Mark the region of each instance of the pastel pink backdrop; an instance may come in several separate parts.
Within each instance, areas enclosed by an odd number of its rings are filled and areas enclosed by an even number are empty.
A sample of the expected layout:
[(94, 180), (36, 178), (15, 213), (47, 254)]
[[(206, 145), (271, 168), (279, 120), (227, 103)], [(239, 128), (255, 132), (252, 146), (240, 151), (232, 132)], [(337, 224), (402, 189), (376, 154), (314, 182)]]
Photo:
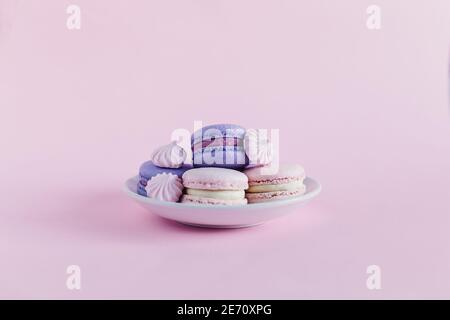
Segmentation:
[[(446, 0), (420, 1), (375, 1), (382, 9), (382, 30), (371, 31), (366, 28), (366, 9), (373, 1), (265, 0), (193, 0), (146, 1), (66, 0), (26, 1), (0, 0), (0, 180), (0, 298), (289, 298), (450, 298), (450, 232), (450, 132), (447, 100), (448, 52), (450, 36), (450, 3)], [(121, 191), (123, 181), (136, 173), (140, 163), (148, 158), (154, 147), (167, 142), (174, 128), (192, 129), (195, 119), (205, 123), (230, 122), (250, 127), (280, 129), (282, 161), (303, 163), (309, 175), (323, 182), (323, 194), (297, 213), (256, 228), (223, 231), (189, 228), (152, 216), (127, 198)], [(70, 291), (65, 287), (67, 265), (78, 264), (82, 270), (82, 291)], [(375, 263), (382, 268), (382, 290), (373, 291), (366, 289), (366, 267)], [(82, 26), (78, 32), (66, 29), (66, 7), (73, 3), (81, 6)]]

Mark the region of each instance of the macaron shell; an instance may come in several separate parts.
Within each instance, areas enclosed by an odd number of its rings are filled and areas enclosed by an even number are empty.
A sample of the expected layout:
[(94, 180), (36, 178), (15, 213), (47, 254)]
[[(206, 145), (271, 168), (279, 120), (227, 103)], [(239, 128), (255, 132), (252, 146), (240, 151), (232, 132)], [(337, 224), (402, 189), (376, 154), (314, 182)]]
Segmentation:
[(203, 197), (196, 196), (184, 194), (181, 198), (181, 202), (184, 203), (204, 204), (211, 205), (246, 205), (247, 203), (247, 199), (231, 200), (216, 199)]
[(212, 125), (208, 125), (194, 132), (191, 136), (191, 146), (203, 140), (211, 140), (211, 138), (224, 137), (232, 137), (240, 139), (244, 139), (246, 131), (243, 127), (233, 124), (216, 124)]
[(154, 176), (161, 173), (170, 173), (176, 175), (181, 178), (184, 172), (185, 172), (190, 169), (192, 169), (192, 166), (188, 165), (183, 165), (182, 167), (178, 168), (165, 168), (154, 165), (152, 161), (147, 161), (140, 166), (139, 173), (140, 177), (146, 180), (148, 180)]
[(205, 168), (198, 168), (189, 170), (184, 173), (182, 177), (184, 187), (193, 189), (210, 190), (244, 190), (248, 188), (248, 180), (246, 175), (241, 172), (235, 170), (222, 168), (210, 167)]
[(267, 202), (287, 199), (299, 196), (305, 193), (307, 187), (303, 186), (303, 188), (297, 190), (289, 191), (276, 191), (272, 192), (256, 193), (247, 193), (246, 196), (248, 203), (252, 203)]
[(249, 185), (276, 184), (285, 184), (294, 181), (299, 180), (303, 180), (305, 177), (305, 172), (302, 166), (294, 164), (284, 164), (279, 166), (277, 172), (275, 173), (266, 174), (268, 169), (267, 167), (256, 167), (245, 170), (244, 172), (247, 176), (249, 181)]

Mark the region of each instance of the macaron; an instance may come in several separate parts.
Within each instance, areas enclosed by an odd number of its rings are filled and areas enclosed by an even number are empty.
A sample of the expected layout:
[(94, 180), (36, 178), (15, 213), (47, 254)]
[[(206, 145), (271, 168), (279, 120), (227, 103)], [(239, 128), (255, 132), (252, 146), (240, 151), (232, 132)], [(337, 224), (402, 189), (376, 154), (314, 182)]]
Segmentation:
[(217, 124), (207, 126), (194, 132), (191, 137), (191, 146), (193, 153), (193, 163), (194, 167), (217, 167), (233, 169), (243, 169), (248, 165), (249, 161), (244, 149), (244, 140), (246, 129), (240, 126), (232, 124)]
[(273, 174), (268, 174), (265, 167), (257, 167), (245, 170), (244, 174), (248, 177), (249, 187), (246, 192), (246, 197), (249, 203), (255, 203), (280, 200), (299, 196), (305, 193), (306, 188), (303, 182), (305, 178), (305, 172), (302, 166), (293, 164), (289, 165), (282, 165), (280, 164), (277, 172)]
[(163, 174), (163, 173), (176, 175), (177, 177), (181, 178), (182, 176), (187, 170), (192, 169), (192, 166), (188, 165), (184, 165), (179, 168), (164, 168), (157, 166), (151, 161), (147, 161), (140, 166), (139, 173), (139, 180), (137, 186), (137, 193), (143, 196), (147, 196), (146, 186), (149, 180), (159, 174)]
[(182, 177), (183, 184), (185, 188), (185, 193), (181, 198), (182, 203), (208, 204), (213, 205), (243, 205), (248, 203), (245, 197), (245, 191), (248, 187), (248, 180), (246, 175), (239, 171), (231, 169), (211, 167), (206, 168), (198, 168), (189, 170), (184, 173)]

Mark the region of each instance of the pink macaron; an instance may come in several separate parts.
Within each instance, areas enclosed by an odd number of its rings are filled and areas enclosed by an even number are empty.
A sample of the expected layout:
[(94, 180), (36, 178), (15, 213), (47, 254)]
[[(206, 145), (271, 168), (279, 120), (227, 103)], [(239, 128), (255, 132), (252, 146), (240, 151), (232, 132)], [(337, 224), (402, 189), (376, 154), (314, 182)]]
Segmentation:
[(249, 203), (273, 201), (285, 199), (305, 194), (306, 188), (303, 182), (305, 178), (305, 172), (302, 166), (298, 165), (280, 165), (276, 173), (268, 172), (267, 167), (258, 167), (245, 170), (244, 173), (248, 178), (249, 187), (246, 192), (246, 197)]
[(245, 191), (248, 187), (248, 180), (246, 175), (236, 170), (223, 168), (209, 167), (188, 170), (183, 174), (182, 179), (185, 190), (180, 202), (187, 203), (205, 204), (216, 205), (238, 205), (247, 204), (247, 200), (245, 197)]

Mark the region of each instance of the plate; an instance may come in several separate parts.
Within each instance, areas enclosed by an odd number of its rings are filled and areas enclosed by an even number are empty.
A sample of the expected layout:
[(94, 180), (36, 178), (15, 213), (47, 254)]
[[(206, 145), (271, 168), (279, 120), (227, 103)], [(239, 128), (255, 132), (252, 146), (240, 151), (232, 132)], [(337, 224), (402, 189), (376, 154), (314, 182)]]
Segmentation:
[(126, 181), (124, 188), (126, 194), (145, 208), (150, 212), (164, 218), (188, 225), (200, 227), (217, 228), (238, 228), (254, 226), (286, 215), (292, 213), (300, 213), (299, 208), (319, 194), (321, 190), (321, 184), (308, 176), (304, 181), (306, 187), (306, 191), (303, 195), (283, 200), (269, 202), (231, 206), (205, 205), (197, 204), (166, 202), (142, 196), (136, 193), (138, 179), (138, 175)]

